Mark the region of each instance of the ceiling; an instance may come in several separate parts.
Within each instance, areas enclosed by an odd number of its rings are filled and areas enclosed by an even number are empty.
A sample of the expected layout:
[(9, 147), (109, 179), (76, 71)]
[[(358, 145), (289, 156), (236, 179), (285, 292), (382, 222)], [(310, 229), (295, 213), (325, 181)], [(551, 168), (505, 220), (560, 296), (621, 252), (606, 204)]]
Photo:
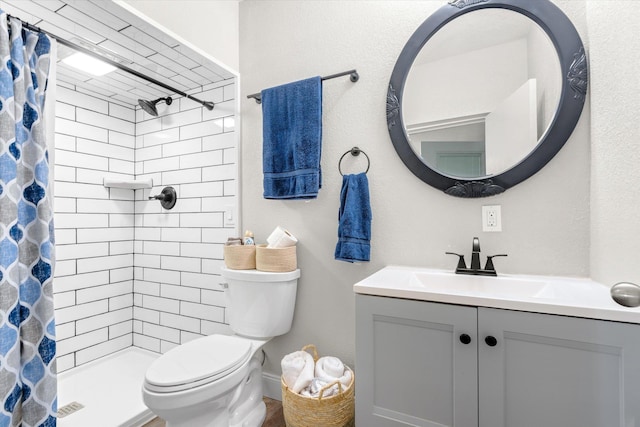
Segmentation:
[[(191, 93), (201, 91), (203, 86), (235, 77), (232, 73), (199, 54), (191, 48), (181, 43), (112, 1), (100, 0), (1, 0), (0, 9), (57, 37), (89, 49), (123, 65), (184, 92)], [(166, 90), (122, 70), (118, 70), (100, 77), (96, 77), (59, 62), (75, 51), (58, 43), (58, 56), (57, 79), (124, 105), (135, 106), (139, 98), (152, 99), (173, 95)]]

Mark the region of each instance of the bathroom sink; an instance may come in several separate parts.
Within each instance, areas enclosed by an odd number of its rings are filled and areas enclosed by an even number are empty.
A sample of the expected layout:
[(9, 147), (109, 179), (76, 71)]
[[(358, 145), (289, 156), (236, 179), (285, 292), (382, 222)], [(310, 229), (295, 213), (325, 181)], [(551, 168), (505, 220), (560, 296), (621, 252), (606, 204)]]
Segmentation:
[(437, 271), (421, 271), (419, 272), (413, 272), (409, 277), (409, 286), (418, 288), (435, 293), (448, 293), (483, 295), (507, 297), (535, 297), (538, 295), (543, 295), (545, 288), (550, 285), (548, 282), (539, 280), (517, 277), (494, 277), (452, 274), (452, 273)]
[(588, 278), (502, 274), (496, 277), (456, 274), (452, 271), (403, 266), (388, 266), (353, 285), (354, 293), (465, 305), (498, 308), (610, 320), (640, 323), (640, 307), (631, 308), (618, 305), (611, 299), (609, 287)]

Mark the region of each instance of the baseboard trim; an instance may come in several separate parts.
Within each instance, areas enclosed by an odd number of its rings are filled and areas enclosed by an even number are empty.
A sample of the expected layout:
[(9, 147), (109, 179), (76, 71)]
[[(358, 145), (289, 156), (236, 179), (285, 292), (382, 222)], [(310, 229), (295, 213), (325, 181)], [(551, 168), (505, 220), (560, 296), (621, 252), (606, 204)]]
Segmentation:
[(269, 398), (277, 400), (282, 401), (281, 381), (280, 377), (273, 374), (263, 372), (263, 395)]

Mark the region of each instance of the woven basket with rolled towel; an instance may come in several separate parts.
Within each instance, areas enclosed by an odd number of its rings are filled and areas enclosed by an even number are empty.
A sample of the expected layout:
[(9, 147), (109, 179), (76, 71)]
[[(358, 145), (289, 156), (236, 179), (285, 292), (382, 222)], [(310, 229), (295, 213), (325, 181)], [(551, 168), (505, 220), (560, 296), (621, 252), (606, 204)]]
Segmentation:
[[(346, 386), (338, 379), (325, 385), (320, 389), (317, 397), (308, 397), (295, 392), (286, 384), (284, 373), (281, 379), (283, 410), (287, 427), (355, 427), (355, 421), (355, 378), (352, 370), (345, 366), (344, 379), (349, 379)], [(309, 359), (302, 357), (302, 362), (297, 365), (301, 372), (301, 381), (292, 386), (302, 391), (303, 383), (314, 381), (310, 378)], [(319, 360), (316, 345), (308, 345), (302, 348), (303, 353), (310, 349), (313, 353), (314, 369), (314, 375), (321, 373), (316, 370), (316, 364)], [(337, 394), (326, 397), (331, 389), (337, 387)], [(322, 371), (330, 370), (326, 365)]]

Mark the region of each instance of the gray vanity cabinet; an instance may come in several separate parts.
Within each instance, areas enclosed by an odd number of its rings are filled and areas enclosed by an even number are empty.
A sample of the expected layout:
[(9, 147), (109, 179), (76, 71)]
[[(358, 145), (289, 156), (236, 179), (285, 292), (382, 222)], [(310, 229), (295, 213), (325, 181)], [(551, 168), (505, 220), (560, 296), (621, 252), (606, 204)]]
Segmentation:
[(477, 334), (477, 308), (399, 299), (356, 295), (356, 423), (357, 427), (434, 426), (477, 427), (478, 405), (478, 381), (477, 346), (460, 342), (459, 335), (466, 334), (474, 338)]
[(356, 295), (356, 422), (358, 427), (438, 426), (467, 427), (618, 427), (640, 426), (640, 325), (487, 308), (463, 306), (361, 295)]
[[(480, 342), (478, 352), (479, 380), (479, 427), (617, 427), (640, 426), (640, 325), (571, 317), (485, 308), (478, 308), (478, 333)], [(482, 341), (489, 336), (496, 337), (496, 345), (492, 348)]]

